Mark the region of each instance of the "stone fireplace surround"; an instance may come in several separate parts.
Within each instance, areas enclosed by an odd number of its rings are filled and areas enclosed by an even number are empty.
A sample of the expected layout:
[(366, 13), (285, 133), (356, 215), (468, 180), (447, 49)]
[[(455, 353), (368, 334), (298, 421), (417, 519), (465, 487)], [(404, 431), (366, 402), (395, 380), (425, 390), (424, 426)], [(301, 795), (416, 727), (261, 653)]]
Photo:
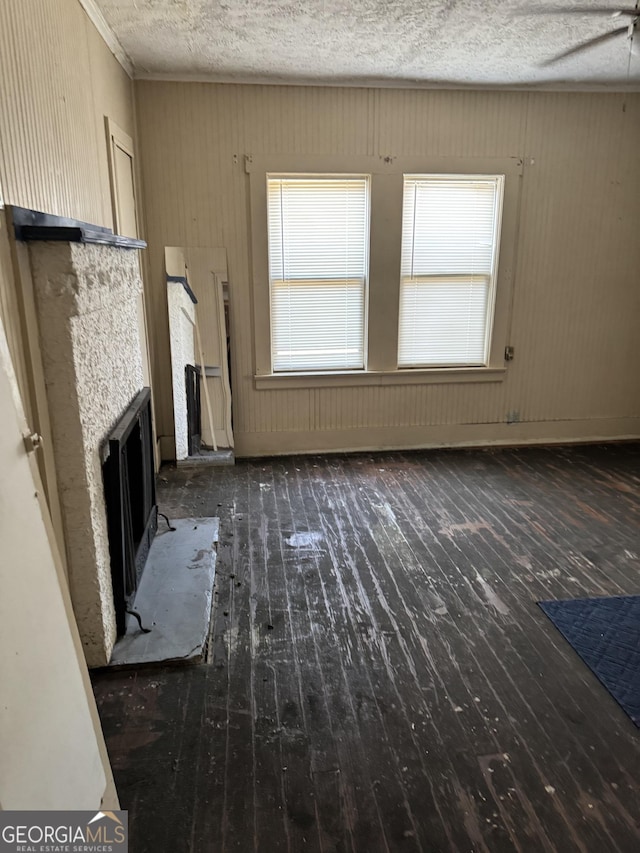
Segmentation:
[(40, 340), (64, 528), (70, 587), (75, 614), (89, 667), (107, 665), (116, 636), (106, 514), (101, 467), (105, 439), (144, 383), (137, 314), (137, 299), (142, 286), (136, 249), (144, 248), (145, 242), (122, 238), (105, 229), (48, 216), (34, 222), (34, 213), (13, 209), (17, 239), (29, 240), (29, 254), (36, 298)]

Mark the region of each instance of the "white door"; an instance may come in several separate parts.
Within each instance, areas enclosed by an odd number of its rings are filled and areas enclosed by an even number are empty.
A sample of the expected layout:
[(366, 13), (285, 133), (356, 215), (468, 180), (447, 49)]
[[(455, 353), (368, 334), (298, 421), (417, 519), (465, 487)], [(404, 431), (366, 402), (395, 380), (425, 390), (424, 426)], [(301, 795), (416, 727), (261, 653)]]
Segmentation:
[(118, 808), (101, 731), (62, 570), (55, 561), (45, 515), (46, 510), (37, 468), (25, 447), (24, 435), (27, 431), (3, 327), (0, 322), (0, 411), (2, 415), (0, 442), (0, 809), (97, 809), (102, 804)]

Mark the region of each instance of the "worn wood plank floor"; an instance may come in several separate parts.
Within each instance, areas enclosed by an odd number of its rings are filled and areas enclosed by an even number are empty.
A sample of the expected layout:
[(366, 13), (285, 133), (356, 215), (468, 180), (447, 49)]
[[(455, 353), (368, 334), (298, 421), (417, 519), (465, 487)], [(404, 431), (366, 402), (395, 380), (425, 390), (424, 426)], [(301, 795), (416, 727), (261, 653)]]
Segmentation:
[(95, 689), (123, 807), (129, 809), (133, 853), (159, 852), (392, 851), (545, 851), (603, 853), (640, 850), (639, 732), (538, 609), (536, 599), (640, 593), (640, 445), (579, 448), (401, 453), (240, 461), (235, 467), (162, 472), (160, 509), (175, 516), (220, 515), (221, 528), (210, 662), (193, 668), (95, 674)]

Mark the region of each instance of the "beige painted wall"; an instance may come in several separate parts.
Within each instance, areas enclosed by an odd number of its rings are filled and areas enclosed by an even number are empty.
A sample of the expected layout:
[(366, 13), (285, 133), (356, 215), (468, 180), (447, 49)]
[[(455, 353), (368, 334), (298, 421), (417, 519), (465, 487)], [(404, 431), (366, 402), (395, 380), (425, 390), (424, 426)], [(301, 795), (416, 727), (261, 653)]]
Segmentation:
[[(151, 82), (137, 82), (136, 91), (152, 281), (151, 308), (157, 338), (155, 372), (161, 434), (172, 430), (166, 303), (162, 270), (163, 246), (225, 246), (228, 252), (231, 307), (234, 426), (238, 454), (441, 444), (572, 440), (640, 434), (640, 397), (637, 392), (640, 350), (637, 345), (640, 313), (639, 180), (640, 94), (504, 93), (346, 89)], [(474, 383), (256, 389), (252, 323), (249, 193), (243, 155), (336, 155), (447, 158), (525, 157), (510, 338), (516, 354), (503, 382)]]
[[(132, 135), (135, 129), (132, 82), (114, 57), (77, 0), (3, 0), (0, 4), (0, 197), (5, 203), (72, 217), (112, 228), (112, 216), (104, 114), (108, 115)], [(2, 248), (0, 258), (5, 270), (5, 289), (0, 298), (0, 313), (4, 321), (26, 414), (31, 426), (35, 428), (31, 413), (37, 408), (29, 398), (29, 359), (20, 317), (20, 300), (16, 292), (8, 251)]]
[[(130, 78), (118, 63), (77, 0), (2, 0), (0, 7), (0, 197), (6, 203), (113, 227), (105, 119), (106, 114), (131, 136), (135, 135), (133, 87)], [(6, 239), (0, 234), (0, 264), (6, 273), (0, 295), (0, 311), (5, 327), (27, 419), (32, 430), (42, 432), (49, 446), (50, 437), (38, 413), (47, 410), (37, 382), (39, 347), (33, 327), (29, 323), (29, 276), (24, 246), (11, 259)]]
[(129, 135), (134, 136), (134, 115), (132, 82), (114, 57), (77, 0), (3, 0), (0, 4), (0, 182), (6, 203), (76, 218), (112, 228), (112, 219), (104, 116), (108, 115)]

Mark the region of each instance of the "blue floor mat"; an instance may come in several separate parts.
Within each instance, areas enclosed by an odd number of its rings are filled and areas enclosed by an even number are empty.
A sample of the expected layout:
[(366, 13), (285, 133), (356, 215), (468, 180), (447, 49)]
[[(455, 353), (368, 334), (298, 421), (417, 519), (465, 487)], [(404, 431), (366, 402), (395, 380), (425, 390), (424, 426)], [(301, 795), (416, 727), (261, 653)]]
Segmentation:
[(640, 595), (537, 602), (544, 612), (636, 725), (640, 728)]

